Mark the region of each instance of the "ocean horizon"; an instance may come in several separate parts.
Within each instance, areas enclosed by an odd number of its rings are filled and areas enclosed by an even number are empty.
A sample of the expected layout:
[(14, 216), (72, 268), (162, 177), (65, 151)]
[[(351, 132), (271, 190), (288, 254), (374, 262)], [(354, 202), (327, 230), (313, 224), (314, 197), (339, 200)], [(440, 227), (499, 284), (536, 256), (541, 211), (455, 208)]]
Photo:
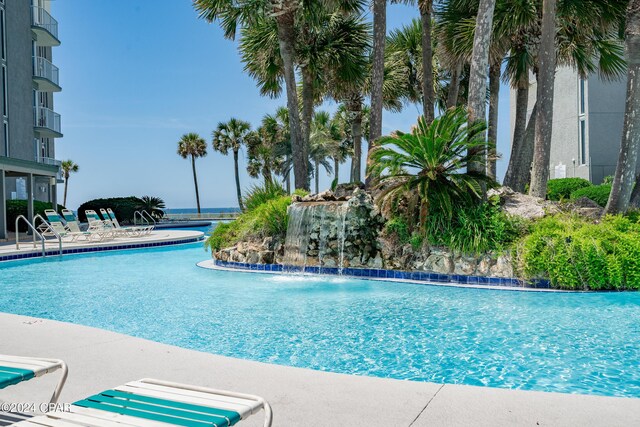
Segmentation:
[[(201, 213), (221, 213), (240, 212), (239, 208), (235, 207), (216, 207), (214, 208), (201, 208)], [(164, 208), (165, 213), (170, 214), (193, 214), (197, 213), (197, 208)]]

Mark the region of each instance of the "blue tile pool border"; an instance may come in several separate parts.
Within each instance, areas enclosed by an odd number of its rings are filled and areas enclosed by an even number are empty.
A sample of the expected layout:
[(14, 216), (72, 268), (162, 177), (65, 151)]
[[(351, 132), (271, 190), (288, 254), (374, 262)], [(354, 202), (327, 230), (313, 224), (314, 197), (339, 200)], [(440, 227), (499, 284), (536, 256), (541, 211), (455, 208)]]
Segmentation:
[[(163, 241), (139, 243), (129, 243), (118, 245), (69, 248), (63, 248), (62, 254), (72, 254), (109, 251), (131, 249), (147, 248), (154, 247), (167, 246), (199, 242), (205, 239), (203, 235), (198, 237)], [(35, 252), (31, 252), (6, 255), (0, 256), (0, 262), (7, 261), (11, 261), (32, 258), (42, 258), (43, 256), (42, 251), (37, 251)], [(46, 249), (44, 257), (46, 257), (59, 255), (59, 250)]]
[[(476, 286), (540, 289), (551, 289), (550, 281), (541, 279), (527, 281), (516, 278), (508, 278), (451, 274), (445, 274), (422, 271), (407, 271), (380, 269), (352, 268), (342, 268), (342, 275), (354, 277), (399, 280), (409, 280), (434, 284), (454, 284)], [(281, 272), (294, 273), (304, 273), (328, 275), (339, 275), (339, 269), (334, 267), (325, 267), (309, 266), (305, 267), (295, 266), (285, 266), (278, 264), (256, 264), (225, 261), (214, 259), (213, 264), (218, 267), (246, 271)]]

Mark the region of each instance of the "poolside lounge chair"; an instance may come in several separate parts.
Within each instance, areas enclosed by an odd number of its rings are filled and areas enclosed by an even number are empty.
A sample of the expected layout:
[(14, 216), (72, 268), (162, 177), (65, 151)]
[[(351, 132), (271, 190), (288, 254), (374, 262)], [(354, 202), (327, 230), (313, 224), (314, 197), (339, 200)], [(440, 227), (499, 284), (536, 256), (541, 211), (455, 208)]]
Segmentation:
[(118, 232), (133, 237), (140, 237), (148, 234), (153, 230), (153, 226), (148, 227), (146, 226), (126, 226), (124, 227), (120, 225), (114, 213), (111, 208), (104, 209), (101, 207), (100, 212), (105, 221), (110, 221), (114, 229)]
[(85, 213), (89, 226), (88, 231), (100, 233), (106, 237), (110, 238), (115, 237), (117, 233), (113, 226), (111, 222), (104, 221), (94, 210), (86, 210)]
[(17, 356), (3, 355), (0, 354), (0, 389), (26, 381), (36, 377), (39, 377), (62, 368), (62, 374), (49, 403), (56, 403), (67, 378), (68, 373), (68, 369), (66, 365), (63, 361), (55, 359), (34, 358)]
[(272, 412), (268, 403), (262, 397), (150, 379), (144, 379), (126, 384), (73, 403), (67, 411), (55, 411), (14, 424), (23, 427), (54, 427), (75, 425), (107, 427), (137, 426), (144, 427), (173, 425), (187, 427), (224, 427), (234, 425), (238, 422), (263, 409), (265, 413), (264, 420), (264, 427), (269, 427), (272, 423)]
[(94, 235), (89, 232), (84, 232), (79, 230), (79, 227), (77, 231), (73, 231), (62, 223), (60, 216), (55, 210), (51, 209), (44, 210), (44, 212), (50, 227), (56, 233), (63, 238), (70, 237), (72, 242), (77, 240), (82, 237), (83, 237), (87, 240), (91, 239)]
[[(67, 209), (62, 209), (62, 215), (66, 222), (66, 226), (69, 231), (73, 233), (84, 233), (80, 228), (79, 223), (75, 215), (72, 211)], [(95, 230), (87, 230), (86, 232), (90, 238), (102, 241), (103, 240), (108, 237), (108, 233), (104, 232), (99, 232)]]

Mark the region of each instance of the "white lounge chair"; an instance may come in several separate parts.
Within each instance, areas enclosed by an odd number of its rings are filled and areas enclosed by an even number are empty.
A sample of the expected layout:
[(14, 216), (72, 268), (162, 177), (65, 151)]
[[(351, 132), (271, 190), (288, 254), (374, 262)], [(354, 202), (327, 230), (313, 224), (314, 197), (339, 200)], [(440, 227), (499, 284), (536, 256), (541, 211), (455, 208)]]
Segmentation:
[(70, 232), (75, 233), (87, 233), (90, 239), (94, 240), (93, 239), (101, 241), (106, 239), (108, 237), (108, 233), (89, 230), (83, 232), (80, 228), (79, 223), (75, 215), (72, 211), (67, 209), (62, 209), (62, 215), (66, 223), (66, 227)]
[(55, 359), (36, 358), (6, 355), (0, 355), (0, 389), (27, 381), (33, 378), (39, 377), (62, 368), (62, 374), (49, 403), (56, 403), (59, 397), (68, 375), (68, 369), (66, 365), (63, 361)]
[[(88, 232), (84, 232), (79, 230), (75, 231), (72, 230), (63, 223), (59, 214), (55, 210), (51, 209), (44, 210), (44, 212), (50, 227), (56, 233), (63, 238), (70, 238), (72, 242), (76, 241), (81, 238), (88, 240), (92, 239), (95, 236)], [(45, 235), (47, 234), (45, 230)]]
[(93, 232), (100, 233), (106, 237), (110, 238), (114, 238), (118, 234), (114, 228), (111, 222), (104, 221), (94, 210), (86, 210), (85, 213), (89, 226), (87, 231)]
[(153, 227), (137, 226), (126, 226), (124, 227), (120, 225), (114, 213), (111, 208), (105, 209), (101, 208), (100, 212), (105, 221), (109, 221), (112, 225), (116, 232), (132, 237), (140, 237), (149, 234), (153, 229)]
[(264, 409), (264, 427), (270, 427), (272, 423), (272, 413), (270, 405), (262, 398), (257, 396), (150, 379), (144, 379), (126, 384), (73, 403), (67, 411), (55, 411), (14, 424), (23, 427), (58, 427), (75, 425), (97, 427), (147, 427), (172, 425), (186, 427), (224, 427), (231, 426)]

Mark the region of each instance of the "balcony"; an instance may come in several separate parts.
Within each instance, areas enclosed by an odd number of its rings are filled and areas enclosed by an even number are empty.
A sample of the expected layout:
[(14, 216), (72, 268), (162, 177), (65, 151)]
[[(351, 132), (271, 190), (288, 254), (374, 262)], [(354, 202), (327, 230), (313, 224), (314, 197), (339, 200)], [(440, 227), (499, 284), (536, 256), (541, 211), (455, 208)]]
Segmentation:
[(59, 46), (60, 42), (58, 38), (58, 23), (49, 13), (46, 9), (36, 6), (32, 6), (31, 11), (31, 27), (33, 32), (36, 36), (38, 45), (43, 46)]
[(61, 87), (59, 85), (59, 69), (47, 59), (42, 57), (34, 57), (34, 73), (33, 80), (37, 87), (37, 90), (45, 92), (57, 92), (61, 91)]
[(62, 171), (61, 166), (62, 162), (61, 161), (54, 158), (40, 156), (38, 153), (36, 156), (36, 161), (39, 163), (48, 165), (55, 166), (58, 168), (58, 172), (56, 176), (57, 181), (62, 181), (63, 179)]
[(45, 107), (34, 107), (34, 129), (36, 137), (53, 138), (59, 138), (63, 136), (61, 132), (61, 116), (50, 109)]

